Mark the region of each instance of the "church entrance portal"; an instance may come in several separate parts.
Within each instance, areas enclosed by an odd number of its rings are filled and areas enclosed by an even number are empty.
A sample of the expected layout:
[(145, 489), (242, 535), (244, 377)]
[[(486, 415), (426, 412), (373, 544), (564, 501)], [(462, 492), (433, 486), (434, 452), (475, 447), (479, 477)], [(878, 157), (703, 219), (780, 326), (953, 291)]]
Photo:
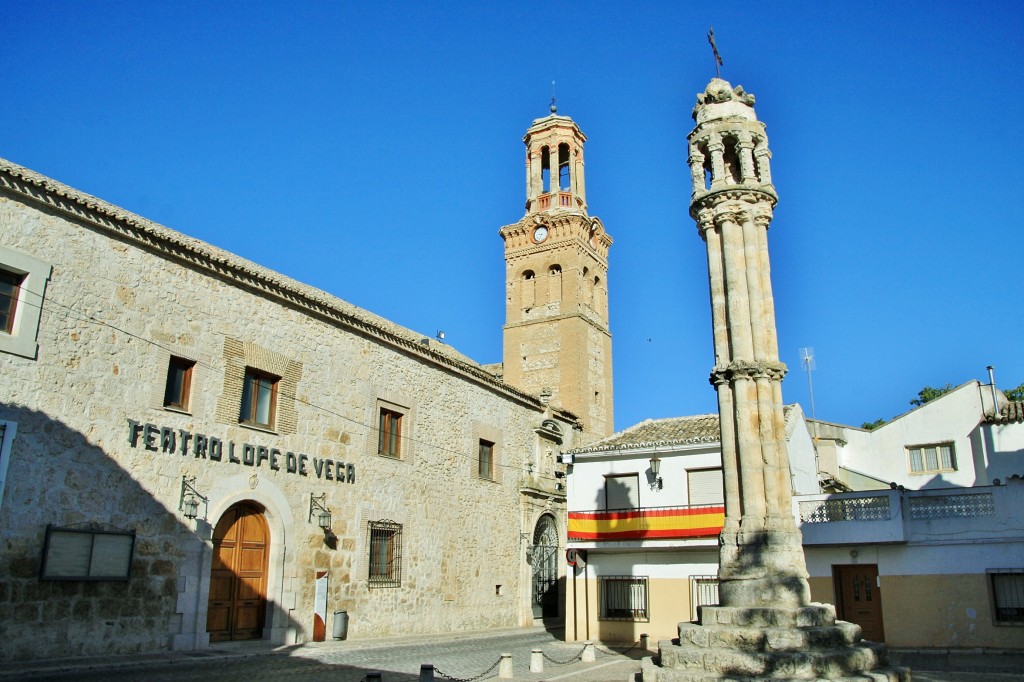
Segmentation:
[(554, 520), (549, 515), (543, 515), (539, 520), (535, 529), (531, 554), (532, 574), (532, 601), (533, 615), (535, 619), (558, 617), (558, 535)]
[(228, 509), (217, 524), (213, 537), (213, 552), (207, 620), (207, 627), (211, 641), (258, 639), (262, 637), (266, 611), (267, 575), (269, 544), (269, 528), (261, 510), (252, 504), (240, 503)]

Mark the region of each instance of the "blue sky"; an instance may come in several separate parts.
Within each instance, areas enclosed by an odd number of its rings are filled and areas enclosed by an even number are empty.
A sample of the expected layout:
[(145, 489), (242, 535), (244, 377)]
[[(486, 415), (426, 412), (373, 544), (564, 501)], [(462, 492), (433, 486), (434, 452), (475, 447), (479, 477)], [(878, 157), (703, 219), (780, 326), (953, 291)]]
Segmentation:
[(263, 264), (428, 335), (444, 329), (449, 343), (483, 364), (501, 360), (504, 266), (498, 228), (521, 218), (525, 196), (522, 135), (533, 119), (545, 115), (554, 79), (560, 114), (572, 116), (588, 136), (586, 177), (589, 207), (613, 236), (609, 276), (617, 429), (647, 418), (715, 411), (715, 396), (706, 380), (713, 360), (704, 247), (688, 214), (689, 188), (685, 141), (695, 96), (715, 73), (705, 33), (712, 22), (725, 63), (722, 76), (754, 93), (773, 151), (773, 176), (780, 200), (769, 234), (782, 360), (792, 368), (783, 395), (811, 410), (798, 348), (815, 348), (814, 391), (817, 417), (854, 425), (903, 412), (921, 387), (985, 378), (990, 363), (1004, 389), (1024, 382), (1024, 319), (1018, 293), (1024, 244), (1024, 17), (1019, 3), (882, 2), (736, 3), (702, 2), (306, 2), (302, 3), (66, 2), (8, 0), (0, 5), (0, 46), (6, 66), (0, 84), (0, 155), (134, 212)]

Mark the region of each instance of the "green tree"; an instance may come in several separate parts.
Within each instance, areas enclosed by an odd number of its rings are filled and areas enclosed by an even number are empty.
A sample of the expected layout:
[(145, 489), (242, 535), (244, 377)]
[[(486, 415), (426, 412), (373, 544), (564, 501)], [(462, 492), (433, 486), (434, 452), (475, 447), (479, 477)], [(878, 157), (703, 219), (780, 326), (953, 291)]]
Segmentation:
[(880, 418), (876, 420), (871, 422), (866, 422), (861, 425), (861, 428), (870, 431), (875, 429), (887, 423), (887, 420)]
[(954, 387), (948, 383), (945, 387), (937, 388), (926, 386), (918, 392), (918, 398), (912, 400), (908, 403), (914, 406), (920, 406), (937, 398), (951, 391)]
[(1012, 402), (1024, 401), (1024, 383), (1022, 383), (1015, 388), (1003, 391), (1007, 399)]

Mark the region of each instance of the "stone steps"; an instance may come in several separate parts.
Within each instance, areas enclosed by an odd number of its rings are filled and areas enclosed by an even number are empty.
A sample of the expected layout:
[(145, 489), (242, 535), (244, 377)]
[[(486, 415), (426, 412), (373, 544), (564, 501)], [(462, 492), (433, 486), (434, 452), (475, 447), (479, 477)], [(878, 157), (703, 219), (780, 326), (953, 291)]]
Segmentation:
[(641, 665), (641, 675), (644, 682), (911, 682), (910, 671), (905, 668), (883, 668), (874, 670), (831, 677), (815, 676), (788, 676), (781, 674), (773, 674), (769, 676), (736, 674), (729, 672), (710, 672), (703, 670), (690, 670), (660, 667), (654, 664), (652, 658), (644, 658)]

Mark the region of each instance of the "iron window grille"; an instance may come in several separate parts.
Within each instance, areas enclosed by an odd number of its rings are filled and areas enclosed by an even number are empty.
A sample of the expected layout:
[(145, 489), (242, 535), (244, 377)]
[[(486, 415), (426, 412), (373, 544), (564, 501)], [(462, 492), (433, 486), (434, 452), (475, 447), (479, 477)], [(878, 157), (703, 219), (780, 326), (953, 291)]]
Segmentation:
[(993, 605), (994, 620), (996, 624), (1024, 624), (1024, 569), (988, 569)]
[(719, 592), (718, 590), (719, 580), (717, 575), (691, 576), (693, 593), (692, 600), (693, 607), (691, 615), (694, 620), (699, 619), (701, 607), (708, 606), (719, 606)]
[(369, 559), (368, 582), (370, 588), (396, 588), (401, 586), (402, 551), (402, 525), (389, 520), (369, 521)]
[(648, 599), (648, 578), (632, 576), (608, 576), (600, 578), (601, 620), (615, 620), (639, 622), (649, 622)]

